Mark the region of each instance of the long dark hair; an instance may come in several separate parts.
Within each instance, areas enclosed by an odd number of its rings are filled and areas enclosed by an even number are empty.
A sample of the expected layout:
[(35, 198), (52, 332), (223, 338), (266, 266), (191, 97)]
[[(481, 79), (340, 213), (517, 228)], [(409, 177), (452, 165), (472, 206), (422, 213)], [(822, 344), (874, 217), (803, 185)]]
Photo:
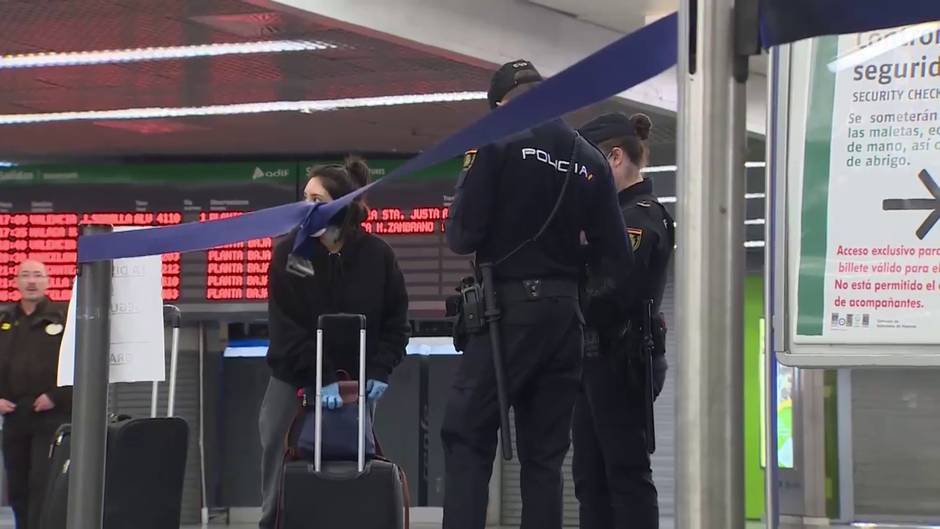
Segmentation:
[[(334, 200), (367, 185), (370, 180), (370, 170), (363, 158), (348, 156), (342, 165), (338, 164), (320, 165), (313, 168), (310, 173), (311, 178), (319, 178), (324, 188)], [(341, 240), (346, 240), (362, 232), (361, 224), (368, 218), (369, 208), (365, 201), (364, 196), (360, 195), (356, 198), (344, 209), (345, 213), (338, 214), (336, 218), (341, 218), (340, 226), (341, 230), (340, 235)]]
[(617, 147), (621, 148), (627, 155), (630, 159), (632, 163), (641, 169), (647, 166), (649, 159), (649, 149), (646, 143), (650, 135), (653, 124), (650, 118), (644, 114), (634, 114), (630, 119), (634, 129), (634, 135), (630, 135), (611, 138), (600, 143), (599, 147), (605, 152), (609, 152), (612, 148)]

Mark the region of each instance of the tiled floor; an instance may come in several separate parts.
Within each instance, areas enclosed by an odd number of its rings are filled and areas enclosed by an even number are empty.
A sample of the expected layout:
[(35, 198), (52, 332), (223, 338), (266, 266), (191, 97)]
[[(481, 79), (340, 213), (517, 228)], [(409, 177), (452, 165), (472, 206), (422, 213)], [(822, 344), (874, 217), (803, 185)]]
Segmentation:
[[(438, 529), (442, 526), (438, 524), (412, 524), (410, 529)], [(257, 525), (251, 525), (247, 524), (241, 525), (233, 525), (227, 526), (220, 526), (220, 528), (225, 527), (229, 529), (256, 529)], [(783, 526), (779, 529), (822, 529), (818, 526)], [(763, 525), (759, 523), (748, 523), (746, 529), (763, 529)], [(673, 525), (670, 523), (668, 524), (664, 523), (660, 525), (660, 529), (672, 529)], [(201, 526), (184, 526), (183, 529), (199, 529)], [(846, 528), (849, 526), (825, 526), (829, 529), (838, 529), (841, 527)], [(507, 527), (497, 529), (511, 529)], [(573, 528), (565, 528), (568, 529), (575, 529)], [(489, 528), (496, 529), (498, 528)]]
[[(228, 529), (256, 529), (257, 525), (247, 524), (234, 524), (227, 526), (219, 526), (220, 528), (224, 527)], [(824, 529), (819, 526), (787, 525), (783, 525), (778, 529)], [(411, 524), (411, 529), (440, 529), (440, 524)], [(663, 520), (660, 525), (660, 529), (674, 529), (674, 524), (672, 520)], [(763, 529), (763, 523), (757, 522), (748, 522), (745, 529)], [(824, 526), (828, 529), (847, 529), (851, 526)], [(184, 526), (183, 529), (199, 529), (201, 526)], [(488, 529), (510, 529), (509, 527), (497, 528), (493, 527)], [(569, 529), (575, 528), (565, 528)]]
[[(14, 525), (12, 515), (8, 509), (0, 509), (0, 529), (13, 529)], [(223, 529), (257, 529), (257, 524), (243, 524), (235, 523), (228, 525), (221, 523), (209, 525), (210, 529), (214, 528)], [(410, 529), (440, 529), (440, 524), (412, 523)], [(819, 529), (821, 526), (783, 525), (779, 529)], [(674, 522), (670, 519), (663, 519), (659, 529), (674, 529)], [(748, 522), (745, 529), (763, 529), (764, 525), (760, 522)], [(201, 525), (185, 525), (180, 529), (201, 529)], [(832, 529), (847, 528), (850, 526), (826, 526)], [(493, 529), (511, 529), (509, 528), (490, 528)]]

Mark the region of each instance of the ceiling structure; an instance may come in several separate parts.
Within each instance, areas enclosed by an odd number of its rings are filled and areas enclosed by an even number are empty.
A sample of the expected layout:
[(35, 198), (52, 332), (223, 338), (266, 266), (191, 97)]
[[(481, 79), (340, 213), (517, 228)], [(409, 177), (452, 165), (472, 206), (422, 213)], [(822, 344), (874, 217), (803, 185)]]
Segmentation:
[[(277, 4), (286, 6), (298, 12), (314, 12), (351, 24), (496, 63), (511, 61), (524, 57), (533, 61), (545, 75), (555, 75), (578, 61), (628, 34), (678, 9), (678, 0), (503, 0), (394, 0), (395, 10), (386, 9), (388, 0), (278, 0)], [(678, 108), (678, 71), (674, 68), (619, 94), (621, 100), (649, 110), (674, 115)], [(764, 136), (766, 129), (766, 62), (760, 58), (752, 62), (752, 75), (747, 87), (747, 128), (753, 137)], [(644, 57), (624, 57), (622, 62), (611, 64), (611, 68), (629, 68)]]
[[(412, 156), (489, 112), (482, 95), (497, 64), (521, 57), (532, 58), (544, 75), (552, 75), (625, 34), (675, 9), (676, 0), (401, 0), (217, 0), (196, 2), (185, 0), (0, 0), (0, 165), (83, 161), (112, 162), (193, 159), (257, 160), (327, 156), (352, 152), (378, 156)], [(675, 72), (668, 72), (621, 95), (564, 117), (575, 126), (604, 111), (647, 112), (654, 121), (651, 161), (658, 193), (675, 203), (675, 172), (668, 169), (676, 161)], [(130, 54), (190, 55), (206, 52), (205, 45), (298, 47), (301, 51), (226, 50), (223, 55), (130, 62), (113, 62)], [(749, 240), (759, 243), (763, 206), (760, 170), (748, 177)], [(763, 160), (761, 100), (749, 96), (749, 160)], [(148, 119), (118, 119), (113, 115), (49, 115), (69, 112), (128, 111), (151, 110)], [(75, 51), (137, 50), (104, 57), (112, 62), (90, 65), (101, 57)], [(765, 62), (751, 63), (757, 81), (750, 90), (761, 93)], [(435, 102), (388, 101), (389, 96), (436, 96)], [(52, 118), (60, 121), (8, 124), (29, 114), (34, 122)], [(448, 101), (448, 95), (470, 93), (468, 101)], [(262, 113), (243, 105), (269, 104)], [(8, 67), (15, 62), (32, 62), (34, 67)], [(332, 110), (299, 111), (327, 106)]]
[[(285, 157), (347, 152), (414, 154), (482, 116), (489, 109), (481, 97), (497, 64), (264, 0), (237, 0), (140, 2), (133, 0), (74, 0), (68, 1), (0, 0), (0, 161), (19, 163), (77, 160), (184, 157)], [(646, 108), (654, 117), (654, 159), (668, 164), (674, 155), (675, 118), (668, 113)], [(277, 43), (282, 47), (301, 42), (306, 49), (298, 51), (225, 52), (197, 46), (226, 44), (247, 47)], [(568, 117), (577, 125), (602, 110), (636, 111), (642, 107), (614, 99)], [(128, 55), (184, 55), (205, 52), (206, 48), (222, 55), (128, 62)], [(125, 116), (87, 114), (96, 111), (122, 111), (132, 115), (149, 108), (148, 119), (114, 119)], [(387, 104), (390, 96), (431, 96), (432, 102)], [(245, 105), (289, 102), (290, 110), (259, 112)], [(300, 108), (323, 106), (327, 102), (336, 109), (302, 112)], [(469, 100), (443, 102), (456, 93)], [(80, 52), (110, 51), (104, 58)], [(18, 120), (36, 123), (3, 124)], [(119, 55), (114, 50), (132, 50)]]
[[(628, 33), (641, 27), (650, 21), (679, 10), (679, 0), (592, 0), (588, 2), (581, 0), (524, 0), (530, 3), (546, 7), (601, 27), (624, 33)], [(751, 58), (751, 72), (758, 76), (766, 76), (768, 63), (766, 54)]]

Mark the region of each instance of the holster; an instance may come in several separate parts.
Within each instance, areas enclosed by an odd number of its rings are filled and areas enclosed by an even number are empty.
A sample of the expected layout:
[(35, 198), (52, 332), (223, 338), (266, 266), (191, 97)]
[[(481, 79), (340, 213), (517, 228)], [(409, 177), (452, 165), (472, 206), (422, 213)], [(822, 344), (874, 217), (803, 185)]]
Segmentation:
[(449, 297), (445, 303), (447, 317), (454, 318), (453, 335), (455, 350), (463, 352), (471, 335), (484, 334), (487, 330), (487, 324), (484, 313), (485, 309), (483, 291), (483, 285), (471, 276), (464, 278), (456, 289), (457, 295)]

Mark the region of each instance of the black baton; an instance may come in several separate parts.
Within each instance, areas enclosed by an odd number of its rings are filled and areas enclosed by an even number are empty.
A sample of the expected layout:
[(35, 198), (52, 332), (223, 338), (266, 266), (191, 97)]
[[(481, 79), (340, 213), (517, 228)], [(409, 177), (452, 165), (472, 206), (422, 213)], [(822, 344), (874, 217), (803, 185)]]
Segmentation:
[(496, 301), (493, 274), (493, 264), (484, 262), (480, 267), (482, 276), (485, 310), (485, 316), (488, 326), (492, 352), (500, 412), (502, 453), (505, 460), (512, 460), (513, 454), (509, 418), (509, 408), (501, 347), (501, 340), (499, 323), (501, 315)]
[(647, 449), (650, 454), (654, 453), (656, 449), (654, 413), (654, 405), (655, 397), (653, 363), (654, 343), (652, 331), (652, 300), (647, 300), (644, 304), (644, 340), (645, 372), (646, 386), (645, 390), (646, 410)]

